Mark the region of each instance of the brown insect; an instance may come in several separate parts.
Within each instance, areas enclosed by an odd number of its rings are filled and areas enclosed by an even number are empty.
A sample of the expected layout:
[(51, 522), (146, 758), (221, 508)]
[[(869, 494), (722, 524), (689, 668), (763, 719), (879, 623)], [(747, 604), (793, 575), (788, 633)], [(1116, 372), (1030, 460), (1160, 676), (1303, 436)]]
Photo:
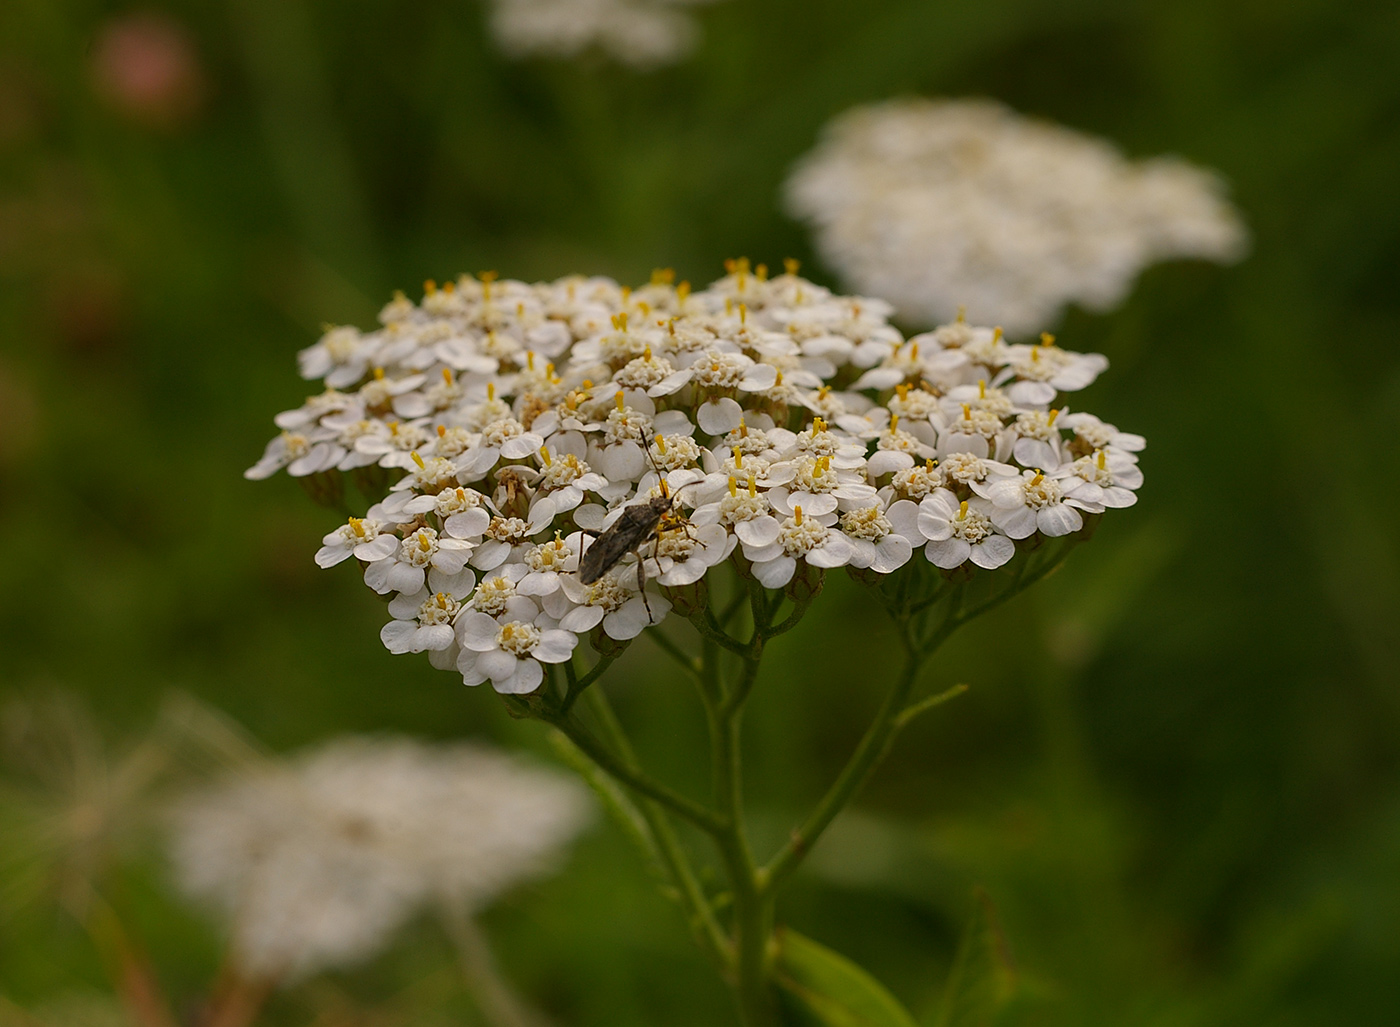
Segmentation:
[(578, 574), (581, 582), (587, 585), (597, 581), (629, 553), (638, 555), (637, 585), (649, 617), (651, 613), (645, 590), (645, 559), (639, 550), (647, 541), (658, 538), (663, 531), (682, 529), (688, 531), (688, 523), (673, 512), (676, 499), (670, 492), (664, 476), (659, 476), (662, 494), (642, 502), (626, 505), (614, 523), (597, 535), (581, 556)]

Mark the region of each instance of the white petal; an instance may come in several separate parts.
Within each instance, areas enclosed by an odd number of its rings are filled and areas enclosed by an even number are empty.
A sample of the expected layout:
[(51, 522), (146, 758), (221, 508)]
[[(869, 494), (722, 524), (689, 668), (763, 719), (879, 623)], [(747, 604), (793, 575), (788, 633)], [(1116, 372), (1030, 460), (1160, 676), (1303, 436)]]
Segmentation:
[(875, 545), (876, 558), (867, 565), (874, 571), (884, 574), (891, 573), (909, 561), (912, 556), (912, 546), (909, 540), (901, 535), (890, 534)]
[(791, 579), (795, 571), (796, 563), (795, 558), (785, 555), (781, 555), (769, 561), (753, 564), (753, 572), (756, 579), (767, 588), (777, 588), (786, 585)]
[(1051, 538), (1066, 535), (1081, 528), (1083, 524), (1082, 518), (1078, 511), (1062, 502), (1041, 509), (1037, 512), (1035, 520), (1040, 531)]
[(727, 397), (712, 399), (701, 405), (696, 414), (696, 420), (702, 430), (713, 436), (722, 435), (738, 427), (743, 417), (743, 410), (736, 401)]
[(972, 548), (969, 543), (960, 538), (949, 538), (944, 540), (931, 541), (925, 549), (925, 554), (928, 560), (936, 566), (945, 569), (955, 568), (965, 562), (971, 554)]
[(971, 561), (978, 566), (990, 570), (1002, 566), (1015, 555), (1015, 543), (1005, 536), (999, 535), (991, 535), (972, 548)]
[(380, 632), (381, 641), (391, 653), (400, 654), (412, 651), (412, 643), (418, 628), (417, 621), (394, 620), (385, 625)]
[(560, 628), (566, 631), (577, 633), (587, 632), (597, 625), (600, 621), (604, 620), (605, 612), (601, 606), (578, 606), (564, 615), (559, 622)]
[(542, 632), (541, 640), (532, 653), (533, 658), (546, 663), (562, 663), (569, 659), (578, 643), (578, 636), (566, 630), (551, 629)]
[(503, 680), (493, 678), (493, 686), (497, 692), (504, 694), (527, 694), (536, 690), (542, 681), (543, 671), (540, 664), (531, 659), (519, 660), (517, 670), (510, 678)]
[(489, 615), (474, 610), (464, 613), (457, 621), (457, 637), (464, 649), (476, 652), (484, 652), (495, 648), (499, 625)]
[(492, 679), (493, 683), (509, 680), (516, 672), (519, 661), (515, 655), (500, 649), (492, 649), (486, 652), (480, 652), (477, 657), (477, 667), (485, 674)]
[(758, 548), (770, 545), (777, 540), (781, 529), (779, 522), (772, 516), (764, 514), (758, 517), (739, 522), (734, 527), (734, 533), (747, 549), (751, 547)]

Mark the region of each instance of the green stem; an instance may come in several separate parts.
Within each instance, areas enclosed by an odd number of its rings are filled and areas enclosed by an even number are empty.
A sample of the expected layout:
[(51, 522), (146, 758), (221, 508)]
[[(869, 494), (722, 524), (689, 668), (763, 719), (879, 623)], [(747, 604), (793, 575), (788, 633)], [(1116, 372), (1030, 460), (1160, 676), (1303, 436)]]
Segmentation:
[(646, 630), (646, 635), (653, 643), (682, 667), (691, 677), (698, 677), (700, 672), (697, 660), (688, 654), (678, 645), (661, 631), (659, 627), (654, 626)]
[(617, 755), (574, 719), (562, 713), (541, 712), (539, 716), (566, 735), (581, 751), (616, 779), (671, 811), (712, 836), (718, 835), (724, 828), (723, 820), (709, 808), (675, 791), (668, 786), (647, 776), (634, 763)]
[[(745, 676), (721, 704), (708, 703), (706, 711), (711, 738), (715, 801), (723, 811), (723, 829), (713, 836), (731, 884), (733, 903), (734, 986), (742, 1023), (747, 1027), (764, 1027), (776, 1023), (776, 1007), (770, 983), (766, 956), (772, 931), (772, 905), (760, 891), (755, 863), (744, 826), (741, 739), (742, 700), (756, 675), (761, 648), (760, 623), (755, 630), (756, 653), (745, 661)], [(716, 642), (707, 638), (703, 644), (702, 663), (711, 694), (724, 694), (719, 665), (720, 653)]]
[(924, 662), (963, 621), (954, 607), (947, 615), (940, 626), (923, 645), (917, 645), (908, 635), (907, 628), (900, 626), (906, 642), (906, 659), (900, 674), (864, 735), (839, 775), (804, 822), (767, 865), (759, 871), (760, 886), (765, 893), (771, 893), (794, 871), (829, 825), (865, 783), (888, 751), (896, 734), (909, 718), (903, 717), (909, 697)]
[[(728, 967), (732, 959), (727, 941), (713, 913), (713, 909), (665, 813), (655, 801), (642, 800), (640, 811), (655, 845), (656, 854), (672, 881), (691, 922), (692, 929), (706, 952), (723, 968)], [(605, 694), (600, 690), (589, 693), (588, 701), (610, 743), (630, 763), (636, 763), (635, 753)]]

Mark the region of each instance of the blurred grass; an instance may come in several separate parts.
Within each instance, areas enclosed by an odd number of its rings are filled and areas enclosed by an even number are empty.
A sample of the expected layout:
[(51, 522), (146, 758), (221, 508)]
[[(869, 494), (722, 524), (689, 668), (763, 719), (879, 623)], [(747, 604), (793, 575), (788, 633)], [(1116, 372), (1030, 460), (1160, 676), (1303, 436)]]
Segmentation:
[[(93, 37), (125, 6), (88, 0), (10, 0), (0, 7), (0, 531), (0, 675), (5, 690), (61, 684), (84, 693), (114, 733), (140, 727), (168, 688), (193, 690), (281, 749), (350, 729), (481, 735), (545, 752), (540, 732), (508, 720), (492, 697), (377, 645), (381, 611), (348, 572), (319, 573), (309, 558), (331, 519), (285, 478), (254, 486), (239, 477), (271, 433), (270, 415), (302, 399), (292, 357), (325, 321), (366, 323), (392, 289), (484, 267), (527, 280), (581, 270), (641, 279), (656, 265), (704, 282), (727, 256), (811, 258), (803, 233), (776, 211), (778, 183), (830, 114), (892, 94), (985, 95), (1116, 140), (1135, 156), (1174, 151), (1223, 171), (1256, 236), (1253, 256), (1232, 270), (1178, 263), (1147, 272), (1127, 307), (1105, 318), (1071, 312), (1060, 338), (1115, 362), (1085, 405), (1150, 439), (1142, 503), (1106, 526), (1060, 575), (950, 645), (930, 684), (972, 683), (970, 694), (917, 724), (790, 898), (792, 926), (870, 967), (913, 1007), (932, 1010), (978, 882), (994, 900), (1023, 974), (1036, 983), (1033, 1023), (1179, 1025), (1381, 1023), (1400, 1005), (1400, 821), (1396, 479), (1387, 464), (1400, 415), (1400, 74), (1400, 10), (1386, 3), (1107, 3), (735, 0), (701, 12), (708, 39), (691, 63), (642, 77), (601, 63), (503, 62), (484, 37), (478, 4), (407, 8), (356, 0), (171, 2), (159, 6), (191, 32), (205, 84), (199, 115), (179, 127), (147, 128), (103, 104), (91, 85)], [(727, 1023), (727, 998), (617, 836), (596, 831), (563, 876), (520, 892), (487, 918), (508, 972), (566, 1024)], [(890, 636), (850, 582), (835, 580), (806, 624), (779, 643), (749, 720), (751, 799), (767, 842), (779, 841), (879, 698)], [(415, 1024), (457, 1009), (445, 943), (425, 926), (396, 954), (273, 1006), (270, 1023), (366, 1004)], [(704, 748), (694, 706), (640, 641), (618, 669), (617, 703), (657, 771), (700, 789)], [(23, 1005), (101, 981), (84, 937), (51, 914), (26, 908), (0, 915), (0, 992)], [(126, 900), (168, 956), (176, 988), (193, 992), (218, 960), (212, 938), (141, 868)]]

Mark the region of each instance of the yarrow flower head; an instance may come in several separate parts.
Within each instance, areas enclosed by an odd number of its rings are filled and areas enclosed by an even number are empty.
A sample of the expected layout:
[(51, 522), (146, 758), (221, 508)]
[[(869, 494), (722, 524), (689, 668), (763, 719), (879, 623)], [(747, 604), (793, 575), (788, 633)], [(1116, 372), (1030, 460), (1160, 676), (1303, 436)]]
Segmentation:
[(170, 851), (179, 885), (193, 898), (211, 906), (228, 921), (241, 973), (287, 981), (368, 959), (386, 945), (393, 932), (423, 904), (440, 903), (468, 912), (485, 905), (513, 884), (546, 870), (585, 823), (590, 809), (581, 788), (557, 774), (478, 745), (429, 746), (406, 739), (348, 737), (287, 761), (269, 761), (245, 768), (226, 781), (185, 796), (171, 818)]
[(902, 100), (855, 108), (831, 123), (822, 142), (798, 164), (785, 186), (789, 211), (812, 225), (822, 257), (858, 289), (875, 291), (892, 302), (906, 320), (928, 324), (951, 319), (961, 306), (975, 319), (998, 323), (1017, 338), (1051, 325), (1068, 302), (1103, 311), (1120, 304), (1140, 270), (1157, 261), (1190, 256), (1228, 263), (1242, 256), (1247, 235), (1217, 176), (1173, 157), (1129, 162), (1111, 144), (1047, 122), (1025, 118), (990, 100)]
[(570, 59), (595, 48), (622, 64), (644, 69), (675, 63), (690, 53), (699, 39), (699, 30), (693, 18), (676, 8), (709, 2), (709, 0), (491, 0), (490, 26), (498, 44), (508, 54), (519, 57), (536, 55)]
[(810, 598), (825, 572), (843, 566), (863, 581), (898, 573), (917, 555), (948, 576), (995, 570), (1044, 540), (1081, 532), (1092, 518), (1135, 502), (1144, 440), (1066, 404), (1066, 395), (1087, 388), (1108, 365), (1103, 356), (1067, 351), (1048, 333), (1031, 343), (1010, 344), (999, 329), (958, 320), (908, 339), (888, 321), (892, 307), (876, 298), (834, 295), (800, 276), (793, 262), (778, 276), (740, 259), (715, 284), (697, 291), (663, 271), (641, 288), (580, 276), (534, 284), (469, 274), (441, 287), (429, 281), (419, 302), (397, 295), (370, 332), (337, 327), (301, 355), (300, 367), (320, 388), (303, 406), (274, 419), (282, 430), (247, 476), (261, 479), (284, 469), (317, 495), (341, 501), (347, 477), (370, 495), (369, 509), (326, 534), (315, 559), (323, 568), (355, 560), (367, 585), (390, 600), (381, 640), (394, 653), (427, 653), (434, 665), (512, 695), (535, 693), (550, 677), (570, 676), (580, 642), (609, 653), (673, 613), (694, 614), (711, 575), (726, 564), (768, 588)]

